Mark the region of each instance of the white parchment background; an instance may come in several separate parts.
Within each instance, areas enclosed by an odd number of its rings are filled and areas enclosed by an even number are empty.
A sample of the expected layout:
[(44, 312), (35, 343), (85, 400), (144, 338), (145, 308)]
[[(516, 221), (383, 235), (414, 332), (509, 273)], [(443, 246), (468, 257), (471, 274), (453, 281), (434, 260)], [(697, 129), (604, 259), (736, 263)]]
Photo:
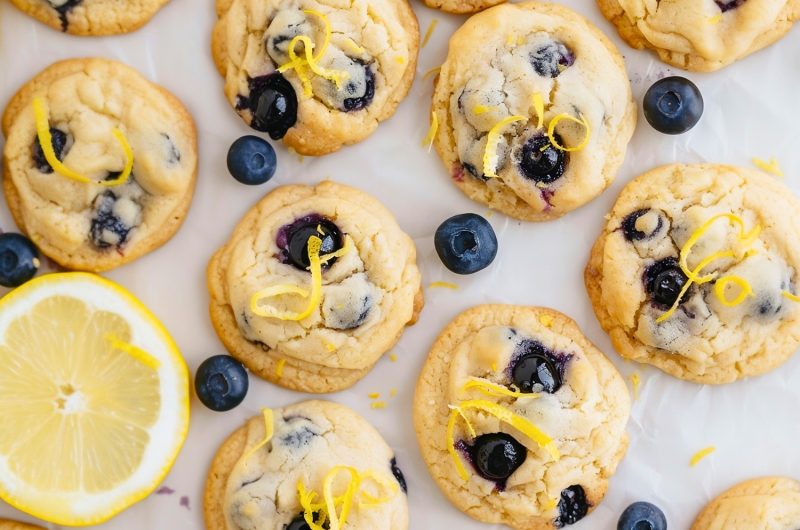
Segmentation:
[[(188, 107), (199, 124), (201, 164), (195, 201), (182, 230), (164, 248), (108, 274), (143, 300), (166, 325), (182, 349), (192, 372), (206, 356), (225, 352), (209, 324), (205, 275), (206, 262), (251, 205), (275, 186), (291, 183), (313, 183), (328, 177), (375, 194), (397, 216), (401, 225), (416, 239), (425, 283), (442, 280), (459, 283), (460, 290), (431, 289), (419, 323), (407, 331), (396, 348), (397, 364), (384, 359), (355, 388), (329, 397), (352, 407), (372, 421), (394, 448), (408, 480), (412, 530), (489, 529), (452, 508), (427, 474), (416, 445), (411, 420), (411, 402), (416, 375), (437, 332), (460, 311), (478, 303), (495, 302), (550, 306), (570, 315), (626, 376), (638, 369), (642, 377), (641, 397), (634, 405), (629, 428), (632, 446), (611, 483), (607, 499), (574, 529), (614, 529), (620, 512), (632, 501), (649, 500), (663, 507), (672, 529), (686, 529), (707, 500), (738, 481), (763, 474), (784, 474), (800, 478), (800, 360), (796, 357), (770, 375), (719, 388), (684, 383), (653, 370), (622, 362), (596, 321), (583, 287), (582, 272), (591, 246), (617, 193), (632, 177), (660, 163), (709, 161), (749, 165), (751, 156), (778, 157), (790, 186), (800, 192), (800, 28), (772, 47), (713, 75), (689, 74), (705, 94), (706, 112), (698, 127), (681, 137), (667, 137), (652, 130), (641, 116), (626, 162), (611, 189), (587, 206), (561, 220), (542, 224), (521, 223), (497, 214), (489, 218), (499, 236), (499, 257), (489, 269), (471, 277), (456, 277), (445, 270), (434, 253), (432, 235), (439, 223), (451, 215), (468, 211), (486, 214), (488, 210), (469, 201), (451, 184), (437, 156), (419, 146), (427, 130), (432, 81), (420, 79), (422, 73), (444, 61), (448, 36), (465, 18), (436, 13), (413, 0), (423, 34), (433, 18), (440, 21), (428, 45), (421, 50), (418, 79), (396, 115), (365, 142), (324, 158), (302, 160), (278, 146), (279, 169), (275, 178), (263, 187), (246, 187), (233, 180), (226, 171), (225, 155), (233, 139), (251, 132), (230, 109), (208, 50), (214, 15), (213, 0), (173, 0), (148, 26), (133, 35), (94, 39), (64, 36), (26, 17), (4, 0), (0, 0), (0, 102), (3, 106), (19, 86), (53, 61), (69, 57), (100, 56), (124, 61), (175, 93)], [(191, 429), (185, 448), (163, 484), (175, 493), (154, 495), (99, 528), (110, 530), (202, 530), (202, 494), (207, 467), (218, 445), (234, 429), (265, 406), (280, 407), (307, 397), (252, 378), (250, 392), (242, 406), (226, 414), (211, 413), (194, 398)], [(637, 102), (653, 80), (673, 71), (647, 53), (634, 51), (622, 43), (591, 0), (562, 0), (593, 20), (616, 42), (625, 55)], [(368, 392), (387, 392), (391, 386), (400, 390), (384, 410), (371, 410)], [(694, 469), (687, 465), (692, 454), (710, 444), (719, 450)], [(4, 203), (0, 207), (0, 228), (14, 229)], [(2, 504), (0, 515), (31, 519)]]

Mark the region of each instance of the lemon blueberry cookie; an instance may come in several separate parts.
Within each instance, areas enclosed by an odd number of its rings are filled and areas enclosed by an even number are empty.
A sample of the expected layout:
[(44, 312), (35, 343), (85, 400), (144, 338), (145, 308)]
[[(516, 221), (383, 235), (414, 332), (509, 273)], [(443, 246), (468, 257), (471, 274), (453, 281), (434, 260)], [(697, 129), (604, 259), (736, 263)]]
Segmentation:
[(325, 3), (317, 0), (217, 0), (218, 21), (213, 34), (212, 48), (216, 64), (225, 79), (225, 94), (243, 120), (253, 128), (265, 132), (303, 155), (322, 155), (362, 140), (371, 134), (380, 122), (392, 116), (411, 86), (415, 73), (419, 40), (418, 22), (407, 0), (355, 0), (351, 3)]
[(36, 526), (20, 522), (10, 520), (0, 519), (0, 530), (43, 530), (41, 526)]
[(13, 4), (27, 14), (56, 29), (76, 35), (95, 36), (121, 34), (135, 31), (147, 23), (169, 0), (10, 0)]
[(609, 360), (584, 337), (574, 321), (551, 309), (503, 305), (476, 306), (460, 315), (442, 331), (432, 348), (418, 380), (414, 403), (414, 424), (423, 457), (439, 487), (457, 507), (470, 516), (484, 522), (503, 523), (517, 530), (542, 530), (562, 527), (578, 522), (602, 501), (610, 479), (627, 449), (626, 423), (630, 412), (630, 399), (624, 382)]
[(16, 223), (46, 255), (67, 268), (100, 271), (113, 268), (141, 256), (163, 244), (177, 231), (190, 205), (197, 173), (197, 150), (195, 126), (190, 115), (178, 100), (164, 89), (147, 81), (137, 72), (122, 64), (102, 59), (73, 59), (51, 65), (22, 87), (7, 105), (2, 120), (2, 129), (5, 136), (3, 185), (6, 200)]
[(208, 284), (211, 296), (210, 312), (215, 329), (230, 353), (260, 377), (289, 388), (312, 392), (329, 392), (348, 387), (366, 374), (380, 357), (394, 345), (407, 325), (414, 323), (422, 306), (421, 278), (416, 263), (416, 250), (413, 242), (400, 228), (391, 214), (374, 198), (356, 189), (331, 182), (324, 182), (314, 187), (297, 185), (278, 188), (261, 200), (240, 222), (228, 243), (215, 254), (208, 267)]
[(636, 111), (622, 58), (609, 40), (583, 17), (560, 5), (537, 3), (499, 5), (472, 17), (451, 37), (449, 54), (439, 73), (433, 98), (430, 137), (455, 184), (471, 198), (519, 219), (540, 221), (556, 218), (590, 201), (609, 185), (623, 159), (636, 122)]
[(213, 460), (206, 484), (204, 504), (206, 530), (338, 530), (345, 528), (356, 530), (408, 530), (408, 516), (405, 480), (392, 451), (377, 431), (363, 418), (347, 407), (326, 401), (306, 401), (280, 409), (265, 409), (262, 415), (251, 419), (224, 442)]
[(598, 0), (601, 11), (617, 28), (621, 37), (634, 48), (654, 50), (662, 60), (672, 65), (692, 71), (714, 71), (734, 62), (777, 41), (789, 31), (796, 20), (800, 19), (800, 0)]
[(800, 483), (792, 479), (777, 477), (769, 477), (746, 481), (730, 489), (711, 502), (701, 513), (694, 523), (691, 530), (795, 530), (800, 527)]
[(504, 0), (424, 0), (425, 4), (429, 7), (441, 10), (448, 13), (459, 14), (465, 14), (477, 12), (506, 1)]
[(800, 210), (800, 202), (783, 183), (758, 171), (721, 165), (667, 165), (644, 174), (627, 185), (615, 204), (605, 228), (595, 244), (585, 272), (586, 286), (598, 319), (623, 357), (655, 366), (676, 377), (700, 383), (720, 384), (763, 373), (785, 362), (800, 346), (800, 306), (797, 295), (797, 272), (800, 268), (800, 251), (794, 243), (800, 238), (800, 220), (784, 213)]

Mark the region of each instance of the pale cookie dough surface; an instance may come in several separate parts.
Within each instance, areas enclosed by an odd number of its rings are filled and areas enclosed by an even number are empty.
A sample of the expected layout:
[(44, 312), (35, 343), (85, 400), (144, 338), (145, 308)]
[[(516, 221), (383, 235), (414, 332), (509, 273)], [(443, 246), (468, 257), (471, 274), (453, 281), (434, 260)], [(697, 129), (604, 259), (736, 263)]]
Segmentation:
[[(551, 309), (502, 305), (477, 306), (461, 314), (444, 329), (432, 348), (419, 378), (414, 401), (414, 422), (422, 454), (435, 481), (452, 502), (469, 516), (484, 522), (503, 523), (518, 530), (543, 530), (565, 526), (579, 520), (600, 503), (608, 487), (608, 482), (627, 449), (628, 439), (625, 429), (630, 410), (630, 399), (624, 381), (607, 358), (588, 341), (571, 319)], [(472, 410), (464, 410), (478, 436), (488, 433), (508, 433), (527, 448), (526, 458), (503, 485), (481, 477), (468, 458), (471, 435), (463, 420), (457, 420), (453, 436), (457, 453), (468, 473), (468, 481), (462, 479), (448, 450), (447, 424), (451, 405), (458, 405), (466, 400), (487, 400), (501, 405), (531, 422), (552, 439), (561, 457), (557, 460), (521, 432), (493, 416)], [(511, 390), (515, 368), (529, 353), (537, 351), (545, 355), (559, 371), (561, 384), (546, 391), (540, 386), (532, 387), (539, 397), (488, 396), (475, 388), (464, 389), (464, 383), (478, 377)], [(585, 496), (585, 503), (569, 503), (570, 498)]]
[[(406, 326), (415, 322), (422, 307), (421, 277), (416, 264), (416, 251), (413, 241), (400, 228), (391, 214), (374, 198), (356, 189), (331, 182), (324, 182), (316, 186), (287, 186), (276, 189), (259, 202), (238, 225), (228, 243), (213, 256), (208, 268), (208, 284), (211, 296), (210, 312), (215, 329), (230, 353), (260, 377), (289, 388), (312, 392), (330, 392), (348, 387), (366, 374), (380, 357), (394, 345)], [(323, 271), (321, 302), (311, 315), (299, 322), (259, 316), (251, 311), (250, 302), (253, 293), (274, 285), (310, 286), (311, 274), (287, 262), (285, 250), (292, 233), (291, 224), (310, 217), (333, 223), (343, 235), (342, 244), (350, 244), (350, 250)], [(281, 296), (261, 303), (291, 311), (303, 311), (308, 301), (298, 296)]]
[(617, 28), (622, 38), (635, 49), (653, 49), (662, 60), (672, 65), (692, 71), (714, 71), (730, 64), (777, 41), (789, 31), (796, 20), (800, 18), (800, 0), (598, 0), (601, 11)]
[[(67, 268), (94, 271), (108, 270), (137, 258), (165, 243), (177, 231), (190, 205), (197, 173), (197, 139), (193, 120), (181, 103), (164, 89), (149, 82), (134, 70), (120, 63), (101, 59), (74, 59), (53, 64), (22, 87), (5, 108), (2, 125), (5, 137), (3, 185), (7, 202), (16, 223), (46, 255)], [(54, 145), (57, 134), (63, 139), (60, 159), (65, 166), (94, 181), (89, 183), (79, 182), (53, 171), (40, 152), (32, 101), (38, 97), (46, 102)], [(118, 128), (130, 144), (134, 158), (132, 174), (123, 185), (108, 187), (96, 183), (115, 176), (124, 169), (125, 155), (113, 132)]]
[[(205, 489), (204, 510), (207, 530), (282, 530), (303, 511), (298, 496), (298, 482), (317, 493), (316, 503), (322, 499), (324, 477), (336, 466), (350, 466), (362, 474), (373, 473), (385, 484), (380, 490), (368, 478), (364, 487), (374, 496), (378, 495), (385, 501), (369, 508), (361, 508), (354, 502), (345, 528), (356, 530), (408, 530), (408, 512), (405, 480), (391, 450), (378, 432), (363, 418), (347, 407), (326, 401), (306, 401), (274, 411), (274, 434), (269, 443), (259, 449), (253, 450), (265, 437), (265, 420), (261, 417), (253, 418), (231, 435), (218, 451), (211, 465)], [(337, 495), (344, 490), (344, 479), (333, 483)], [(347, 475), (342, 472), (337, 477), (342, 479)]]
[[(406, 0), (356, 0), (342, 3), (335, 0), (217, 0), (218, 22), (213, 32), (212, 49), (217, 67), (225, 78), (225, 94), (244, 121), (253, 127), (268, 132), (277, 140), (281, 135), (286, 145), (305, 155), (322, 155), (362, 140), (371, 134), (380, 122), (392, 116), (410, 88), (415, 74), (419, 41), (418, 21)], [(289, 82), (297, 101), (296, 122), (283, 134), (253, 119), (261, 100), (264, 86), (281, 75)], [(312, 72), (306, 63), (301, 69), (311, 86), (310, 95), (305, 91), (298, 69), (290, 69), (279, 75), (276, 69), (290, 62), (289, 45), (296, 36), (307, 36), (314, 44), (314, 53), (324, 53), (317, 62), (320, 66), (345, 76), (340, 84)], [(323, 50), (325, 39), (325, 19), (331, 26), (329, 45)], [(303, 42), (297, 42), (294, 52), (305, 58)]]
[(42, 527), (19, 522), (10, 520), (4, 520), (3, 518), (0, 522), (0, 530), (43, 530)]
[[(472, 17), (451, 37), (448, 56), (438, 76), (432, 107), (438, 126), (434, 144), (455, 184), (472, 199), (519, 219), (541, 221), (556, 218), (590, 201), (609, 185), (623, 159), (636, 122), (636, 111), (623, 61), (613, 44), (583, 17), (565, 7), (543, 3), (499, 5)], [(586, 118), (590, 129), (589, 140), (585, 148), (569, 152), (556, 149), (547, 137), (548, 123), (560, 114)], [(563, 118), (554, 128), (554, 138), (561, 147), (578, 148), (586, 135), (585, 127)], [(496, 141), (497, 159), (488, 166), (498, 177), (486, 177), (484, 159), (490, 131), (503, 120), (512, 116), (523, 116), (523, 120), (503, 126)], [(544, 111), (541, 129), (533, 100), (535, 94), (541, 95)], [(530, 167), (543, 165), (553, 170), (531, 172)]]
[[(800, 220), (794, 213), (800, 209), (800, 203), (778, 179), (747, 169), (707, 164), (663, 166), (644, 174), (625, 186), (610, 215), (608, 223), (595, 245), (585, 272), (586, 286), (598, 319), (622, 357), (653, 365), (674, 376), (699, 383), (720, 384), (763, 373), (784, 363), (800, 346), (800, 304), (785, 297), (783, 292), (796, 293), (797, 273), (800, 267)], [(700, 273), (716, 275), (713, 281), (699, 285), (694, 282), (673, 315), (659, 323), (657, 319), (670, 308), (656, 300), (656, 277), (669, 270), (686, 279), (676, 260), (692, 234), (713, 217), (720, 214), (734, 214), (743, 220), (747, 232), (759, 225), (761, 232), (746, 255), (738, 237), (740, 228), (724, 219), (716, 220), (692, 248), (687, 260), (690, 271), (718, 252), (736, 252), (736, 258), (713, 259)], [(739, 304), (728, 308), (715, 293), (715, 280), (734, 275), (750, 283), (752, 294)], [(731, 284), (724, 293), (728, 301), (734, 300), (739, 291)]]
[(448, 13), (459, 14), (465, 14), (477, 12), (506, 1), (504, 0), (424, 0), (425, 4), (429, 7), (441, 10)]
[(169, 0), (10, 0), (13, 4), (26, 13), (55, 29), (77, 35), (94, 36), (121, 34), (135, 31), (147, 23)]
[(750, 480), (740, 484), (727, 491), (711, 502), (698, 517), (691, 530), (797, 530), (800, 526), (800, 483), (792, 479), (775, 477)]

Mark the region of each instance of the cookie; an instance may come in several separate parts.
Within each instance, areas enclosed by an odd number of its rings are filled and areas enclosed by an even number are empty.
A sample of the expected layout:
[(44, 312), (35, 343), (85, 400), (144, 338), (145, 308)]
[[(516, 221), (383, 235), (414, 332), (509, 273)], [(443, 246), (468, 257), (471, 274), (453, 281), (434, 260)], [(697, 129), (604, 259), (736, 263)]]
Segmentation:
[(792, 212), (800, 211), (800, 202), (782, 182), (758, 171), (721, 165), (666, 165), (640, 176), (625, 187), (608, 218), (608, 223), (594, 246), (585, 273), (585, 283), (597, 317), (622, 357), (653, 365), (678, 378), (705, 384), (721, 384), (764, 373), (784, 363), (800, 347), (800, 305), (797, 301), (797, 273), (800, 269), (800, 220)]
[[(423, 305), (420, 274), (416, 264), (416, 250), (413, 242), (400, 228), (391, 214), (374, 198), (354, 188), (327, 181), (313, 187), (298, 185), (280, 187), (268, 194), (239, 223), (228, 243), (215, 254), (208, 267), (211, 318), (218, 335), (230, 353), (260, 377), (290, 389), (319, 393), (336, 391), (351, 386), (368, 372), (381, 356), (395, 344), (406, 326), (414, 323)], [(316, 268), (310, 265), (315, 244), (320, 261)]]
[(216, 65), (225, 79), (224, 91), (230, 103), (246, 123), (256, 130), (268, 133), (275, 140), (282, 139), (287, 146), (304, 155), (323, 155), (367, 138), (381, 122), (391, 117), (410, 89), (415, 73), (419, 41), (418, 22), (407, 0), (357, 0), (347, 3), (322, 3), (316, 0), (217, 0), (218, 21), (213, 33), (212, 50)]
[(636, 109), (622, 58), (609, 40), (587, 20), (567, 8), (555, 4), (536, 2), (496, 6), (472, 17), (451, 37), (449, 53), (438, 76), (432, 103), (432, 140), (452, 180), (470, 198), (518, 219), (540, 221), (554, 219), (592, 200), (611, 183), (622, 160), (636, 123)]
[(655, 51), (664, 62), (686, 70), (704, 72), (715, 71), (728, 65), (779, 40), (790, 30), (794, 22), (800, 18), (800, 0), (667, 0), (654, 2), (650, 0), (597, 0), (600, 8), (605, 17), (615, 25), (621, 37), (631, 46), (637, 49), (649, 49)]
[[(2, 120), (2, 129), (5, 136), (3, 186), (7, 203), (16, 223), (45, 254), (66, 268), (94, 271), (108, 270), (140, 257), (165, 243), (179, 228), (190, 205), (197, 173), (197, 140), (194, 122), (182, 104), (172, 95), (123, 64), (103, 59), (74, 59), (54, 63), (22, 87), (7, 105)], [(50, 156), (41, 146), (51, 143)]]
[[(341, 525), (354, 530), (407, 530), (409, 526), (405, 480), (392, 451), (377, 431), (363, 418), (347, 407), (326, 401), (307, 401), (272, 411), (265, 408), (264, 415), (253, 418), (229, 437), (219, 449), (211, 465), (203, 498), (206, 530), (233, 530), (262, 529), (277, 530), (310, 528), (302, 523), (305, 516), (327, 529), (335, 516)], [(325, 502), (329, 496), (335, 497), (333, 510)]]
[(468, 515), (483, 522), (502, 523), (518, 530), (542, 530), (565, 527), (582, 519), (600, 503), (605, 494), (609, 480), (626, 451), (628, 440), (625, 428), (630, 412), (630, 398), (624, 381), (608, 359), (588, 341), (571, 319), (551, 309), (504, 305), (485, 305), (466, 310), (444, 329), (432, 347), (417, 384), (413, 410), (414, 421), (421, 452), (433, 478), (453, 504)]
[(121, 34), (132, 32), (145, 25), (169, 0), (126, 0), (122, 3), (118, 0), (11, 0), (20, 10), (55, 29), (72, 34), (86, 36), (97, 36)]
[(41, 527), (28, 524), (20, 522), (10, 520), (0, 519), (0, 530), (45, 530)]
[(792, 479), (776, 477), (756, 479), (744, 482), (725, 492), (710, 503), (698, 517), (691, 530), (794, 530), (800, 527), (800, 483)]
[(503, 2), (506, 0), (424, 0), (424, 3), (429, 7), (449, 13), (458, 14), (464, 14), (475, 13)]

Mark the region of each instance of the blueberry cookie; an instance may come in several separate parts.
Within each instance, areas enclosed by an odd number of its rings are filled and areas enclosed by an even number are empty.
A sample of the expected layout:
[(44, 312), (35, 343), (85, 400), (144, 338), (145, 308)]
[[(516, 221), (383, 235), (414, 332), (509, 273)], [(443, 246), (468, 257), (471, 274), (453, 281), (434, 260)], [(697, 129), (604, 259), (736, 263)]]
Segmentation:
[(125, 65), (102, 59), (73, 59), (54, 64), (23, 86), (6, 107), (1, 124), (5, 138), (3, 185), (7, 202), (16, 223), (46, 255), (66, 268), (96, 271), (108, 270), (137, 258), (165, 243), (178, 229), (190, 205), (197, 173), (197, 144), (195, 127), (191, 116), (175, 97)]
[(424, 3), (429, 7), (449, 13), (458, 14), (464, 14), (475, 13), (503, 2), (506, 0), (424, 0)]
[(405, 480), (392, 451), (377, 431), (363, 418), (347, 407), (326, 401), (307, 401), (280, 409), (263, 411), (263, 415), (251, 419), (227, 439), (216, 454), (207, 479), (204, 500), (206, 530), (300, 530), (345, 528), (355, 530), (408, 530), (408, 514)]
[(55, 29), (77, 35), (96, 36), (120, 34), (132, 32), (143, 26), (170, 0), (12, 0), (10, 1), (24, 12)]
[(248, 125), (271, 136), (304, 155), (323, 155), (360, 141), (370, 135), (380, 122), (392, 116), (410, 88), (415, 74), (419, 39), (418, 22), (407, 0), (358, 0), (342, 3), (323, 3), (316, 0), (217, 0), (218, 22), (213, 32), (212, 49), (217, 67), (225, 79), (225, 93), (231, 104)]
[(518, 219), (540, 221), (556, 218), (592, 200), (609, 185), (622, 161), (635, 126), (636, 111), (622, 58), (609, 40), (583, 17), (557, 4), (533, 3), (499, 5), (472, 17), (451, 37), (449, 54), (439, 74), (433, 98), (432, 139), (454, 183), (471, 198)]
[(240, 222), (228, 243), (215, 254), (208, 267), (208, 284), (211, 296), (210, 313), (216, 331), (230, 353), (260, 377), (288, 388), (310, 392), (330, 392), (348, 387), (364, 376), (381, 356), (395, 344), (406, 326), (415, 322), (422, 307), (421, 277), (416, 264), (416, 250), (413, 242), (400, 228), (391, 214), (375, 199), (359, 190), (331, 182), (324, 182), (314, 187), (298, 185), (278, 188), (261, 200)]
[(41, 527), (28, 524), (20, 522), (9, 520), (0, 519), (0, 530), (45, 530)]
[(667, 165), (642, 175), (626, 186), (611, 212), (607, 225), (595, 245), (585, 272), (585, 283), (598, 319), (623, 357), (655, 366), (678, 378), (705, 384), (720, 384), (763, 373), (785, 362), (800, 347), (800, 304), (797, 297), (797, 274), (800, 269), (800, 218), (787, 212), (800, 211), (800, 203), (782, 182), (759, 172), (725, 165)]
[(434, 479), (453, 504), (470, 516), (483, 522), (502, 523), (518, 530), (542, 530), (565, 527), (582, 519), (602, 501), (610, 479), (627, 449), (628, 439), (625, 430), (631, 403), (624, 381), (608, 359), (584, 337), (574, 321), (551, 309), (503, 305), (485, 305), (467, 310), (450, 323), (435, 342), (421, 372), (414, 400), (414, 421), (421, 452)]
[(601, 11), (617, 28), (621, 37), (634, 48), (654, 50), (663, 61), (680, 68), (704, 72), (717, 70), (775, 42), (785, 35), (800, 16), (800, 0), (598, 0)]
[(789, 478), (771, 477), (751, 480), (740, 484), (727, 491), (711, 502), (703, 511), (694, 523), (691, 530), (795, 530), (800, 528), (800, 483)]

